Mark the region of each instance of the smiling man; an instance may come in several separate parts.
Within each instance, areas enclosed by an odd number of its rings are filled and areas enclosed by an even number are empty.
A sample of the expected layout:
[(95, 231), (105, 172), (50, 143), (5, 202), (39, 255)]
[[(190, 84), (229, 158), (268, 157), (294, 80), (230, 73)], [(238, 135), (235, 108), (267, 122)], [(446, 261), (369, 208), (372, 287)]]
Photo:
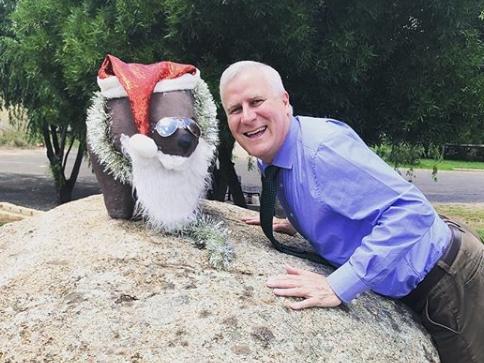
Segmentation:
[[(403, 179), (390, 167), (368, 148), (355, 132), (344, 123), (329, 119), (293, 116), (288, 94), (285, 90), (280, 75), (272, 67), (256, 62), (245, 61), (235, 63), (225, 70), (220, 81), (220, 93), (230, 129), (235, 139), (249, 154), (257, 157), (262, 174), (267, 180), (274, 171), (278, 197), (288, 217), (286, 223), (274, 225), (274, 230), (290, 233), (296, 230), (310, 242), (317, 253), (335, 266), (336, 270), (327, 277), (311, 272), (287, 266), (286, 273), (270, 277), (267, 283), (276, 295), (303, 298), (289, 304), (290, 308), (330, 307), (349, 302), (367, 290), (402, 300), (421, 316), (424, 326), (429, 330), (437, 346), (442, 362), (484, 362), (484, 346), (481, 342), (484, 329), (484, 248), (479, 239), (465, 227), (439, 216), (417, 188)], [(248, 224), (257, 224), (259, 220), (247, 219)], [(272, 242), (272, 233), (263, 230)]]
[(229, 120), (229, 127), (233, 135), (244, 149), (250, 154), (258, 158), (266, 163), (270, 163), (275, 155), (282, 145), (288, 132), (290, 124), (291, 107), (289, 103), (289, 96), (277, 79), (270, 79), (270, 74), (265, 74), (263, 70), (263, 76), (267, 78), (268, 82), (260, 82), (261, 73), (257, 72), (247, 72), (238, 76), (237, 82), (232, 82), (225, 88), (223, 101)]

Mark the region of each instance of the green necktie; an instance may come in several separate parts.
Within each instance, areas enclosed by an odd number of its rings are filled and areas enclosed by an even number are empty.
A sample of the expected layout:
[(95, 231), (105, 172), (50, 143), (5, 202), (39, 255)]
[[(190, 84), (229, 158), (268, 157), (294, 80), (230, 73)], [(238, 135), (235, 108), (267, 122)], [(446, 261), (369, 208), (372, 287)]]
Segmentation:
[(260, 211), (260, 221), (262, 229), (264, 233), (278, 251), (315, 262), (321, 264), (330, 265), (324, 258), (310, 251), (304, 251), (294, 247), (285, 245), (279, 242), (274, 238), (273, 231), (273, 219), (275, 208), (275, 202), (277, 190), (276, 180), (279, 168), (273, 165), (266, 167), (262, 181), (262, 190), (260, 204), (261, 202)]

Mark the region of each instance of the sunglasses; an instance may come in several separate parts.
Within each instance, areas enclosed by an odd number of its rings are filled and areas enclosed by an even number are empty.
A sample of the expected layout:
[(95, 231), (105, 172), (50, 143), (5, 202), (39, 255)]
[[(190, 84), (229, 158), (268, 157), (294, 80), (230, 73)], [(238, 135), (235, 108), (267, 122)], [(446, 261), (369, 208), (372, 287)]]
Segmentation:
[(183, 128), (187, 129), (190, 133), (196, 137), (200, 137), (201, 133), (200, 127), (198, 125), (194, 120), (190, 118), (170, 117), (162, 117), (156, 124), (155, 129), (161, 137), (168, 137), (172, 135), (176, 132), (178, 128)]

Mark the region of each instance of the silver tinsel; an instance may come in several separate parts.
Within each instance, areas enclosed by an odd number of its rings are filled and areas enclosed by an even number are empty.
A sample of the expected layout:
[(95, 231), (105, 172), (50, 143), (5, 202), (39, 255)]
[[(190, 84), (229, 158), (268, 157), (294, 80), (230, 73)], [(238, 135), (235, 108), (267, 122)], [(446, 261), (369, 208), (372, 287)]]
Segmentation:
[[(110, 174), (118, 181), (131, 184), (132, 172), (130, 161), (127, 156), (115, 149), (111, 139), (110, 120), (110, 115), (105, 112), (105, 107), (107, 99), (98, 92), (93, 95), (91, 106), (88, 111), (86, 124), (87, 128), (87, 141), (91, 150), (98, 158), (106, 173)], [(229, 235), (228, 229), (224, 227), (222, 221), (217, 221), (207, 214), (199, 213), (196, 221), (182, 228), (176, 234), (190, 238), (194, 245), (199, 248), (206, 248), (208, 252), (208, 260), (210, 265), (217, 269), (227, 269), (234, 256), (233, 247), (228, 243)], [(204, 140), (215, 149), (218, 142), (218, 123), (216, 117), (216, 106), (206, 83), (200, 79), (193, 89), (194, 101), (194, 111), (195, 117), (201, 129)], [(210, 184), (210, 176), (207, 171), (206, 184)]]
[[(120, 152), (116, 150), (111, 140), (110, 131), (110, 117), (105, 111), (106, 98), (102, 96), (99, 91), (93, 95), (91, 106), (88, 111), (86, 124), (87, 126), (87, 141), (89, 146), (92, 151), (98, 158), (106, 173), (110, 174), (117, 180), (123, 183), (131, 183), (132, 178), (130, 160)], [(202, 131), (202, 136), (208, 144), (215, 148), (218, 143), (218, 123), (216, 117), (216, 106), (206, 83), (200, 79), (195, 86), (193, 90), (194, 100), (194, 109), (195, 117)]]
[(212, 216), (205, 214), (199, 214), (197, 220), (180, 231), (178, 235), (190, 238), (194, 245), (199, 248), (206, 248), (208, 252), (209, 262), (211, 266), (217, 269), (227, 269), (235, 256), (233, 247), (229, 242), (229, 230), (223, 226), (223, 221), (214, 219)]

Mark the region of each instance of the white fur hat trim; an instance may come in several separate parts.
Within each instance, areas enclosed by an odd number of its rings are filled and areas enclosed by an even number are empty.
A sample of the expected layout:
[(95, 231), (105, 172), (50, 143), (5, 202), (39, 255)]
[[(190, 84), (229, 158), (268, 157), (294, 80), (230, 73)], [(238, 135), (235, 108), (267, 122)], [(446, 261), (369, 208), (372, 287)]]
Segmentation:
[[(159, 93), (180, 90), (192, 90), (200, 79), (200, 71), (196, 68), (196, 74), (194, 75), (187, 73), (179, 77), (172, 79), (164, 79), (156, 83), (153, 93)], [(97, 82), (100, 88), (102, 96), (103, 96), (109, 99), (116, 98), (127, 97), (127, 93), (116, 76), (109, 76), (109, 77), (102, 79), (98, 77)]]

